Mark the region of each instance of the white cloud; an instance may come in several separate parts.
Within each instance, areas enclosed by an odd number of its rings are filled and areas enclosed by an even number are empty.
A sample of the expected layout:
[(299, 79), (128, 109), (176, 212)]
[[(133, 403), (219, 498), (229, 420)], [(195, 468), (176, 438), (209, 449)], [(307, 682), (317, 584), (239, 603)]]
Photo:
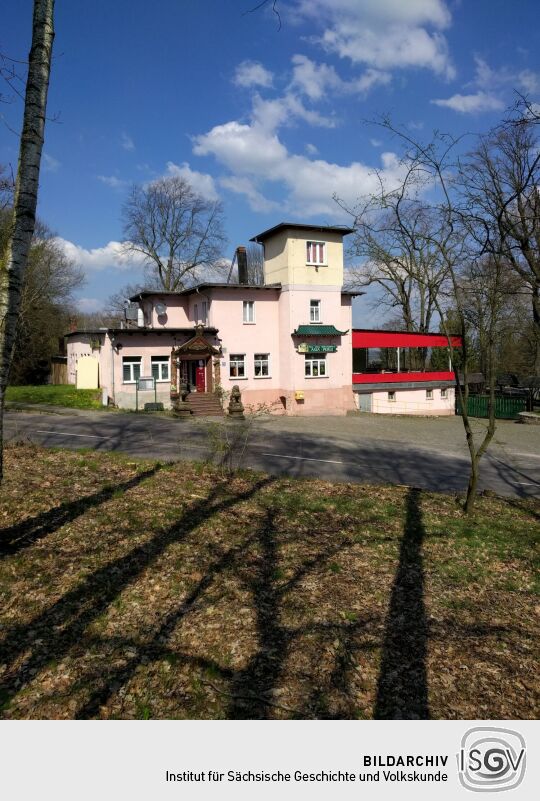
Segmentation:
[(390, 83), (392, 78), (391, 73), (371, 68), (370, 68), (358, 78), (348, 83), (349, 90), (365, 95), (374, 87), (380, 85), (386, 85)]
[(265, 87), (267, 88), (273, 86), (273, 74), (268, 70), (259, 62), (247, 60), (237, 66), (233, 80), (236, 85), (248, 88), (255, 86)]
[(371, 137), (370, 142), (373, 147), (381, 147), (383, 143), (382, 141)]
[(208, 200), (214, 201), (219, 198), (213, 177), (211, 175), (193, 170), (187, 162), (178, 165), (173, 162), (169, 161), (166, 166), (166, 175), (181, 177), (190, 183), (193, 188), (202, 196)]
[(317, 64), (306, 56), (299, 54), (295, 54), (292, 59), (293, 66), (293, 78), (291, 82), (291, 88), (299, 90), (312, 100), (318, 100), (322, 98), (326, 95), (328, 89), (340, 89), (342, 81), (333, 67), (323, 63)]
[(102, 247), (88, 249), (59, 237), (55, 240), (62, 249), (67, 257), (87, 271), (99, 271), (107, 269), (112, 269), (122, 271), (128, 271), (142, 266), (145, 258), (140, 254), (126, 252), (124, 242), (111, 241)]
[(283, 125), (292, 125), (298, 118), (313, 126), (331, 128), (337, 126), (337, 121), (333, 115), (326, 116), (315, 110), (306, 108), (301, 99), (292, 93), (287, 93), (283, 96), (270, 100), (264, 100), (257, 94), (253, 99), (252, 117), (254, 122), (266, 130), (273, 130)]
[(496, 95), (481, 91), (476, 93), (467, 95), (456, 94), (449, 98), (445, 99), (437, 99), (430, 101), (435, 105), (448, 108), (461, 113), (475, 113), (491, 111), (498, 111), (504, 109), (505, 105)]
[[(354, 205), (359, 197), (377, 191), (378, 181), (373, 169), (359, 162), (343, 165), (328, 162), (321, 159), (311, 160), (307, 156), (291, 154), (279, 139), (275, 131), (265, 129), (255, 121), (250, 125), (233, 121), (216, 127), (195, 139), (194, 152), (199, 155), (213, 155), (219, 163), (230, 170), (231, 175), (220, 180), (229, 188), (245, 194), (254, 210), (261, 210), (261, 202), (268, 204), (262, 192), (265, 183), (280, 183), (285, 189), (288, 195), (283, 207), (289, 212), (306, 215), (326, 214), (336, 218), (340, 216), (339, 208), (333, 199), (335, 193), (348, 204)], [(389, 185), (394, 186), (401, 176), (401, 169), (397, 157), (390, 153), (382, 153), (381, 158), (381, 176)]]
[[(277, 97), (265, 99), (255, 92), (249, 122), (234, 120), (215, 126), (210, 130), (193, 138), (193, 153), (198, 156), (211, 156), (230, 173), (219, 178), (220, 186), (245, 197), (254, 211), (266, 212), (280, 208), (285, 212), (306, 215), (324, 214), (338, 219), (345, 214), (332, 198), (336, 194), (350, 207), (361, 197), (379, 189), (378, 178), (372, 168), (359, 162), (342, 165), (315, 158), (318, 152), (314, 144), (306, 143), (304, 155), (290, 153), (279, 137), (279, 129), (302, 121), (313, 126), (332, 128), (339, 122), (333, 113), (325, 114), (305, 104), (319, 102), (336, 93), (364, 95), (377, 84), (387, 84), (391, 79), (390, 73), (371, 66), (360, 75), (350, 80), (343, 80), (331, 65), (315, 62), (303, 55), (297, 54), (292, 58), (293, 70), (292, 77), (283, 94)], [(394, 154), (382, 153), (380, 176), (393, 186), (401, 175), (401, 168)], [(269, 186), (277, 184), (286, 191), (286, 199), (281, 205), (266, 197)]]
[(76, 301), (77, 308), (83, 312), (90, 313), (100, 311), (103, 309), (103, 300), (95, 298), (78, 298)]
[(262, 177), (271, 174), (273, 169), (287, 158), (287, 150), (279, 140), (276, 134), (268, 131), (258, 125), (241, 124), (235, 120), (221, 125), (216, 126), (207, 133), (194, 138), (194, 151), (196, 155), (212, 155), (234, 173), (239, 174), (251, 174)]
[(450, 80), (456, 74), (449, 55), (447, 41), (442, 33), (451, 23), (451, 14), (444, 0), (366, 0), (355, 0), (298, 0), (296, 9), (299, 16), (309, 18), (312, 23), (323, 28), (322, 36), (317, 37), (326, 49), (348, 59), (353, 63), (362, 63), (379, 70), (388, 70), (394, 68), (426, 68)]
[(323, 63), (318, 64), (304, 55), (297, 54), (292, 57), (293, 66), (293, 78), (290, 85), (290, 89), (299, 91), (307, 96), (311, 101), (323, 100), (329, 91), (345, 94), (357, 93), (365, 96), (374, 86), (388, 84), (391, 80), (390, 73), (370, 68), (358, 78), (348, 81), (343, 80), (337, 73), (333, 67)]
[(128, 182), (119, 178), (116, 176), (110, 176), (98, 175), (97, 179), (104, 184), (115, 190), (121, 190), (128, 186)]
[(540, 92), (540, 77), (539, 73), (535, 73), (530, 70), (524, 70), (518, 73), (518, 87), (528, 94)]
[(244, 176), (228, 176), (220, 179), (220, 184), (225, 188), (237, 194), (244, 195), (247, 199), (251, 208), (255, 211), (265, 213), (271, 211), (279, 210), (279, 204), (274, 201), (265, 198), (263, 194), (257, 190), (253, 182), (248, 178)]
[(43, 153), (43, 161), (44, 171), (49, 172), (57, 172), (61, 165), (61, 164), (58, 160), (46, 153)]
[(127, 133), (123, 132), (121, 135), (121, 144), (122, 148), (128, 151), (135, 151), (135, 145), (133, 140)]
[(507, 66), (496, 69), (491, 68), (485, 60), (476, 55), (475, 60), (476, 69), (475, 72), (475, 77), (469, 85), (470, 86), (488, 91), (492, 91), (507, 88), (513, 88), (528, 93), (534, 93), (540, 90), (540, 74), (527, 69), (518, 71), (514, 70)]
[(506, 65), (495, 70), (481, 57), (475, 56), (475, 75), (473, 80), (465, 84), (465, 88), (476, 90), (466, 94), (456, 94), (449, 98), (433, 100), (431, 102), (442, 107), (446, 107), (461, 113), (474, 113), (496, 111), (502, 110), (510, 101), (509, 90), (514, 89), (527, 94), (532, 94), (540, 90), (540, 75), (530, 70), (515, 71)]

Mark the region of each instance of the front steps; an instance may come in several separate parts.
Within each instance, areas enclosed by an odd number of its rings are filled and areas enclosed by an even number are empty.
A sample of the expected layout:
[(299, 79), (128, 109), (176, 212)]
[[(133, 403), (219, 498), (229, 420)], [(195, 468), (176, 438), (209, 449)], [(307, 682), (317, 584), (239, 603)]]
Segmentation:
[(223, 408), (217, 396), (211, 393), (189, 393), (186, 399), (193, 411), (193, 416), (224, 416)]

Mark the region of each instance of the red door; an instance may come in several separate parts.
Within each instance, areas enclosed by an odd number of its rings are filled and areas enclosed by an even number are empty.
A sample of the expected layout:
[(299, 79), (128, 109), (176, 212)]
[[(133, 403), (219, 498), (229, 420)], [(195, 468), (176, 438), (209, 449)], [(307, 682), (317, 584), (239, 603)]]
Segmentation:
[(205, 365), (203, 360), (199, 360), (196, 369), (196, 392), (206, 392), (205, 379)]

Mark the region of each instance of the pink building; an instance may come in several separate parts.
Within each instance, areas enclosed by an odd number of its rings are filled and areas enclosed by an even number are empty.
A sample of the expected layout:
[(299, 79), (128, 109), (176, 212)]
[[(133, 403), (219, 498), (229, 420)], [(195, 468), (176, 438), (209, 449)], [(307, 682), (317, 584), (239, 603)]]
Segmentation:
[(156, 399), (167, 408), (180, 385), (187, 382), (191, 388), (190, 403), (206, 412), (218, 411), (218, 398), (226, 397), (236, 383), (240, 388), (245, 406), (264, 404), (276, 412), (292, 414), (343, 414), (355, 408), (351, 379), (352, 349), (352, 297), (358, 293), (343, 290), (343, 237), (352, 230), (341, 226), (317, 226), (282, 223), (252, 238), (264, 247), (264, 284), (252, 286), (245, 281), (242, 249), (239, 249), (239, 284), (206, 283), (175, 293), (148, 291), (131, 298), (129, 317), (137, 319), (119, 328), (69, 333), (68, 338), (68, 379), (76, 384), (79, 359), (90, 356), (99, 362), (99, 383), (112, 403), (127, 409), (154, 400), (154, 392), (136, 391), (139, 378), (154, 376), (156, 384)]

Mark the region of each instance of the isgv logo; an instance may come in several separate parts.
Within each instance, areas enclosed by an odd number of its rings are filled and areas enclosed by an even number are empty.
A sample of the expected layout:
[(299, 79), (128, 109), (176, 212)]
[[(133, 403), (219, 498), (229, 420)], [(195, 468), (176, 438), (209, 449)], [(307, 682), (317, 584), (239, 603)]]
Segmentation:
[(468, 790), (480, 792), (493, 792), (509, 790), (518, 786), (524, 778), (526, 763), (526, 744), (522, 735), (513, 730), (493, 727), (476, 727), (468, 730), (462, 738), (460, 751), (457, 756), (460, 783)]

